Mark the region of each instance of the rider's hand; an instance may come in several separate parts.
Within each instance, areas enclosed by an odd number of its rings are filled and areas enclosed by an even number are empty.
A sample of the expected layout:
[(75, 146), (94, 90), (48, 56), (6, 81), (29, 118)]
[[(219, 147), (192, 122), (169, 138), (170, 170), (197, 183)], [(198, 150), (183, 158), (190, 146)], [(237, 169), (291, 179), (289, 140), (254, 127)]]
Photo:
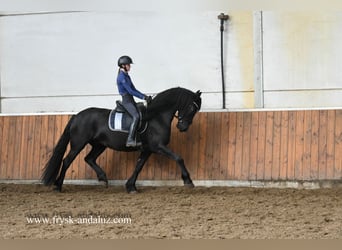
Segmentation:
[(146, 95), (144, 99), (146, 100), (147, 104), (150, 104), (152, 100), (152, 98), (153, 97), (149, 96)]

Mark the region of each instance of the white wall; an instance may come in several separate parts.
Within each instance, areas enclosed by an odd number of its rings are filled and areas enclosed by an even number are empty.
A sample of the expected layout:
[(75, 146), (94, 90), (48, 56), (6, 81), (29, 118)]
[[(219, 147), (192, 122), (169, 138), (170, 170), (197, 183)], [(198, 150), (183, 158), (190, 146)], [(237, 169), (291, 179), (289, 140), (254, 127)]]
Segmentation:
[(263, 45), (265, 106), (270, 108), (277, 107), (342, 107), (342, 72), (341, 68), (342, 62), (342, 12), (263, 12), (263, 29), (264, 27)]
[[(78, 111), (89, 106), (113, 107), (114, 100), (118, 98), (116, 86), (117, 58), (124, 54), (130, 55), (135, 63), (132, 69), (131, 76), (137, 88), (151, 95), (175, 86), (182, 86), (195, 91), (199, 89), (203, 92), (203, 109), (214, 109), (222, 106), (221, 93), (220, 58), (220, 40), (218, 12), (186, 12), (182, 13), (131, 11), (129, 12), (90, 12), (4, 16), (0, 18), (0, 55), (2, 108), (2, 112)], [(250, 73), (253, 66), (249, 59), (253, 53), (250, 25), (252, 13), (231, 13), (235, 21), (229, 25), (225, 38), (227, 42), (225, 46), (227, 58), (226, 64), (227, 90), (235, 92), (231, 94), (238, 103), (228, 103), (232, 107), (238, 107), (244, 104), (245, 91), (253, 90), (253, 77)]]
[[(0, 78), (1, 112), (6, 113), (41, 112), (76, 112), (87, 107), (92, 106), (112, 108), (119, 97), (115, 83), (117, 70), (116, 63), (118, 57), (124, 54), (130, 55), (135, 61), (131, 74), (136, 87), (147, 94), (155, 94), (163, 90), (176, 86), (186, 87), (194, 91), (200, 89), (203, 93), (203, 110), (216, 110), (222, 107), (220, 60), (220, 38), (218, 14), (225, 11), (133, 11), (101, 11), (0, 16)], [(227, 24), (224, 38), (225, 57), (226, 97), (228, 110), (256, 108), (254, 92), (255, 86), (262, 89), (263, 108), (274, 108), (342, 107), (342, 74), (340, 68), (342, 61), (342, 12), (262, 12), (262, 23), (255, 23), (252, 10), (243, 12), (227, 12), (230, 16), (230, 20)], [(256, 86), (254, 51), (260, 48), (262, 55), (262, 86)], [(262, 44), (255, 44), (255, 28), (258, 24), (262, 26)]]

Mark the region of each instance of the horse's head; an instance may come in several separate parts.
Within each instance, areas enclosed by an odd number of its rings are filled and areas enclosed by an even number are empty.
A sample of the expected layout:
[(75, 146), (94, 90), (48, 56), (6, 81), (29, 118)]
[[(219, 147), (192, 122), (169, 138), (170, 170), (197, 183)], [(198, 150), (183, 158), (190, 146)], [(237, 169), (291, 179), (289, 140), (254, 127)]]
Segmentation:
[(201, 93), (202, 92), (198, 91), (197, 92), (193, 94), (190, 98), (187, 98), (187, 100), (182, 107), (179, 107), (178, 114), (178, 119), (177, 128), (178, 128), (180, 132), (184, 132), (188, 130), (189, 127), (192, 123), (194, 117), (196, 113), (200, 110), (201, 106)]

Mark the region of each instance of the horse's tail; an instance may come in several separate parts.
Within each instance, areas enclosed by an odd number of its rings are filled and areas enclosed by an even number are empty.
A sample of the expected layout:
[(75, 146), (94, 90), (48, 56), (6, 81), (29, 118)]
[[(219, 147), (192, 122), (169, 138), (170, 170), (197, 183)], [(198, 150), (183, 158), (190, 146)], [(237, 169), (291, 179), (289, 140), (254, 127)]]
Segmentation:
[(49, 160), (45, 166), (43, 173), (41, 178), (44, 185), (50, 185), (54, 184), (60, 170), (62, 161), (68, 144), (70, 140), (70, 129), (74, 116), (72, 116), (65, 128), (64, 131), (59, 140), (53, 151), (53, 153)]

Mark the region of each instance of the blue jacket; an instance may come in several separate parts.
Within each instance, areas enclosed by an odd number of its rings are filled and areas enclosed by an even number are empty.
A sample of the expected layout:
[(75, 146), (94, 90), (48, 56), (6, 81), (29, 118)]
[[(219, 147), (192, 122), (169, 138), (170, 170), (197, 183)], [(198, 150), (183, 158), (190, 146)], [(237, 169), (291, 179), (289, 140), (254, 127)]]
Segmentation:
[(145, 95), (136, 89), (134, 85), (131, 80), (130, 76), (125, 72), (121, 70), (120, 69), (117, 79), (117, 84), (120, 95), (124, 95), (129, 94), (138, 98), (143, 99), (144, 99)]

